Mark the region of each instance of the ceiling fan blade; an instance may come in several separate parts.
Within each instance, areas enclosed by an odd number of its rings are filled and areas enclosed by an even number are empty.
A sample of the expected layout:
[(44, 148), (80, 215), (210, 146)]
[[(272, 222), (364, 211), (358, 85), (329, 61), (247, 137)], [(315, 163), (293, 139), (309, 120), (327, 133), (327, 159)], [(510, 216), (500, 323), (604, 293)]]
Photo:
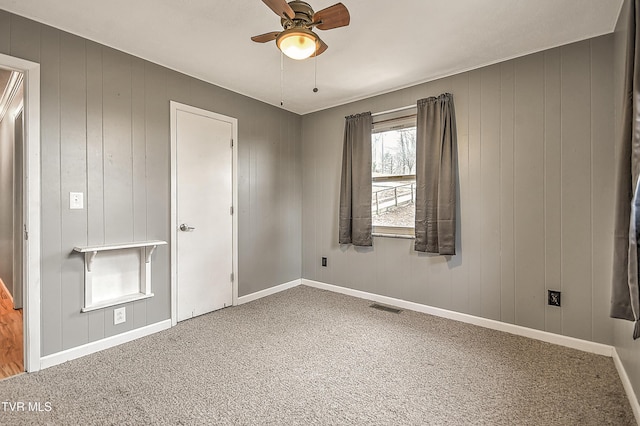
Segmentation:
[(318, 46), (315, 52), (311, 57), (315, 57), (318, 56), (327, 50), (328, 46), (327, 44), (323, 42), (319, 37), (318, 40)]
[(321, 10), (315, 13), (313, 17), (313, 22), (321, 22), (315, 27), (321, 30), (326, 30), (346, 26), (350, 24), (350, 15), (346, 7), (341, 2)]
[(262, 0), (265, 4), (279, 16), (283, 18), (287, 18), (292, 19), (296, 16), (294, 11), (285, 0)]
[(280, 33), (281, 32), (270, 32), (264, 34), (251, 37), (251, 40), (255, 42), (262, 43), (263, 43), (275, 40)]

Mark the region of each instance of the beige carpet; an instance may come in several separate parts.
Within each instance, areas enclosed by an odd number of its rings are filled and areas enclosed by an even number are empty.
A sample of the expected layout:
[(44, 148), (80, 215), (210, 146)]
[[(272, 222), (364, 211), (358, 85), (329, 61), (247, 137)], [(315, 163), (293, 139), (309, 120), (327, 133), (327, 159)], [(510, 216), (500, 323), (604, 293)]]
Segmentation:
[[(611, 359), (503, 333), (409, 311), (398, 314), (372, 309), (366, 301), (306, 287), (299, 287), (241, 306), (226, 309), (187, 321), (167, 331), (36, 373), (18, 376), (0, 382), (0, 424), (58, 424), (71, 425), (104, 424), (353, 425), (440, 425), (444, 424), (527, 425), (635, 425), (634, 417)], [(11, 412), (6, 402), (40, 403), (41, 412)]]

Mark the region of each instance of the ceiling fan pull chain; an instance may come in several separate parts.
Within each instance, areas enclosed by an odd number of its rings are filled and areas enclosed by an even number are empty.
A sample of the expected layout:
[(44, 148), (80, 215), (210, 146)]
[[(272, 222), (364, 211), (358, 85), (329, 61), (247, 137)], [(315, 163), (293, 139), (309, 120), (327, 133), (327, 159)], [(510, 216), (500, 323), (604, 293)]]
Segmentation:
[(281, 52), (281, 65), (280, 69), (281, 73), (280, 84), (281, 105), (282, 107), (284, 104), (284, 100), (283, 91), (284, 83), (283, 85), (284, 75), (284, 53)]
[(318, 55), (317, 55), (315, 56), (314, 57), (314, 85), (313, 92), (316, 93), (318, 92), (317, 81), (317, 61)]

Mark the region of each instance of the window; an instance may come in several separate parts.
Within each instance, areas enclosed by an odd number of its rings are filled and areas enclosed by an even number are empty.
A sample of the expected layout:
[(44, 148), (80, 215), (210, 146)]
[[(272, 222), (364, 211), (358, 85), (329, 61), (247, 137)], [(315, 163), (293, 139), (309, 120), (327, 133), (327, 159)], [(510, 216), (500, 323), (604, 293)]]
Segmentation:
[(415, 175), (416, 159), (416, 120), (415, 115), (408, 115), (404, 110), (403, 115), (397, 118), (386, 114), (374, 123), (372, 135), (372, 212), (373, 232), (381, 234), (403, 234), (414, 235), (415, 207), (415, 187), (416, 179)]

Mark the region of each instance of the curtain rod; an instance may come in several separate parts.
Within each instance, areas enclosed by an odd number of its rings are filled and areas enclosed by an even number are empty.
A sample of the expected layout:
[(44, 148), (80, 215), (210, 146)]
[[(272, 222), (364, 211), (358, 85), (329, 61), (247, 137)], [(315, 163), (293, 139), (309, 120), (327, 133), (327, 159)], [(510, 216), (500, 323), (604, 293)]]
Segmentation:
[(417, 114), (408, 114), (410, 115), (406, 115), (398, 117), (383, 120), (375, 121), (373, 123), (374, 125), (378, 125), (382, 123), (398, 121), (404, 119), (417, 117)]
[(370, 114), (373, 117), (381, 115), (388, 114), (401, 111), (410, 109), (415, 108), (418, 106), (414, 104), (415, 105), (411, 105), (397, 108), (385, 111)]

